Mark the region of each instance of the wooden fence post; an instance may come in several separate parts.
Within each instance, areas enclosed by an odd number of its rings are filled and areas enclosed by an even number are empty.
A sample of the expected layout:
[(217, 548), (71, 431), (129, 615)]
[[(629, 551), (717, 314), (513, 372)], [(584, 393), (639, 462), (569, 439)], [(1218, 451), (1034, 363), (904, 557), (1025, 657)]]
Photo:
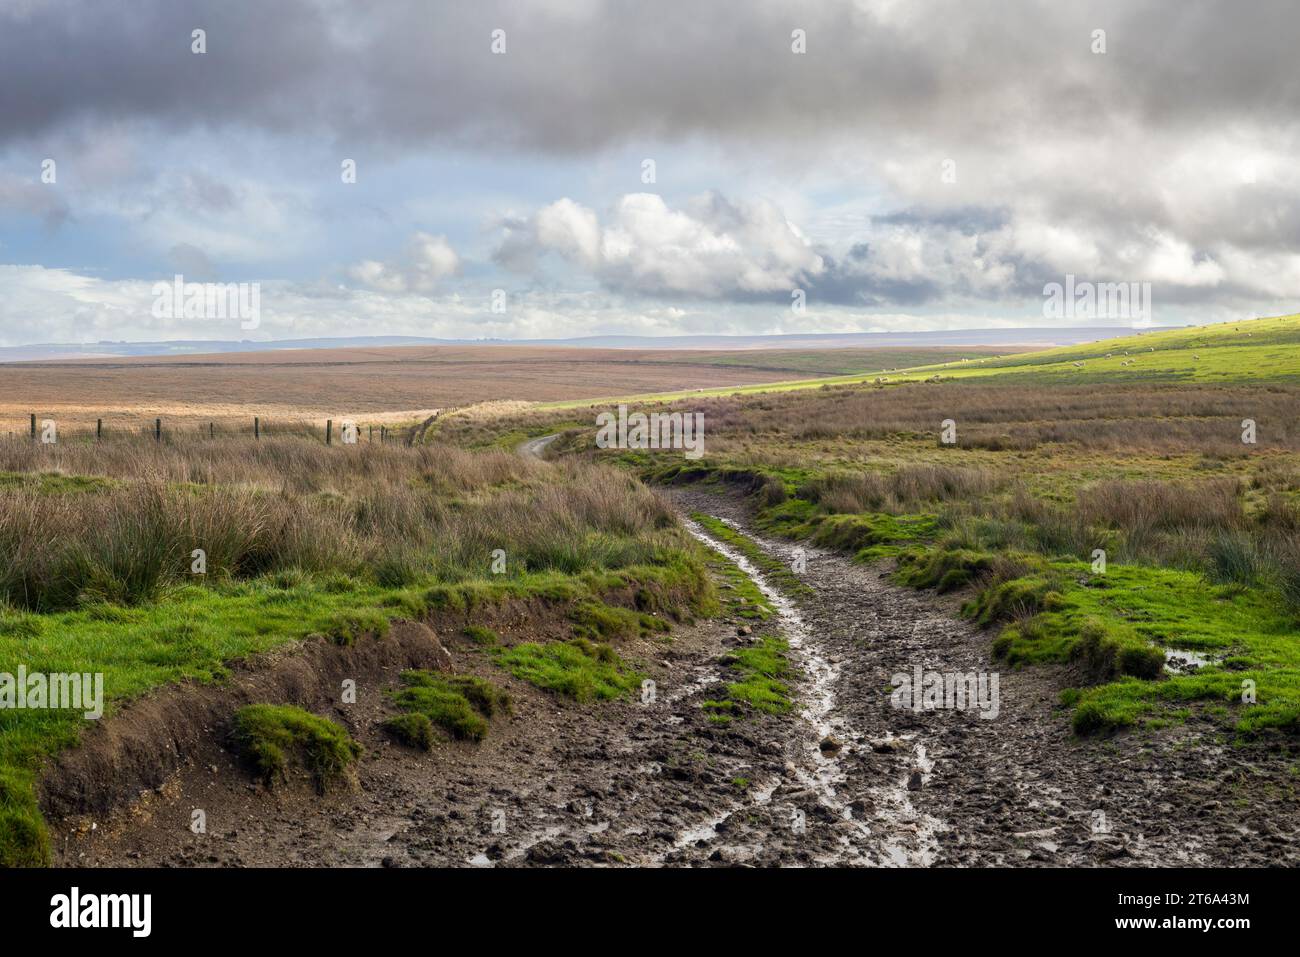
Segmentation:
[(161, 438), (161, 419), (156, 417), (155, 422), (154, 436), (156, 441), (160, 442)]
[(97, 421), (96, 437), (97, 441), (102, 440), (102, 418), (98, 418)]
[(260, 421), (259, 417), (254, 417), (254, 429), (255, 439), (260, 439)]
[(214, 425), (211, 421), (209, 424), (209, 437), (210, 439), (214, 438)]
[(30, 431), (31, 439), (35, 442), (37, 433), (36, 424), (36, 414), (32, 413), (30, 416)]
[(332, 445), (332, 420), (327, 420), (325, 433), (325, 437), (327, 446)]

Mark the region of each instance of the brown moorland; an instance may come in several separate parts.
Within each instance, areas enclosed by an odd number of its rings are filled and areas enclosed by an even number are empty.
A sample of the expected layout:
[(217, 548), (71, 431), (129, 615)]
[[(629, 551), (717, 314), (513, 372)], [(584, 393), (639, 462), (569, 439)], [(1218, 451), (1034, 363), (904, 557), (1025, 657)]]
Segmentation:
[(90, 427), (100, 417), (110, 429), (142, 428), (158, 415), (172, 423), (252, 419), (317, 422), (354, 416), (371, 423), (421, 420), (437, 409), (503, 400), (546, 401), (702, 388), (715, 388), (865, 371), (995, 352), (974, 347), (923, 349), (849, 349), (818, 352), (783, 350), (723, 351), (590, 349), (494, 346), (352, 348), (14, 363), (0, 364), (0, 435), (26, 431), (29, 413), (54, 419), (61, 429)]

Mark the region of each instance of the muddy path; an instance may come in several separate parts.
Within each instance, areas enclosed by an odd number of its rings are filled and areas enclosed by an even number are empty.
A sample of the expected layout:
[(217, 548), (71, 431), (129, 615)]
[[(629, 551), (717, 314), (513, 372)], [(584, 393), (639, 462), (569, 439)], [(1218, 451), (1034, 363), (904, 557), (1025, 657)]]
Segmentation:
[[(1060, 690), (1077, 682), (1060, 666), (1009, 670), (990, 658), (991, 637), (958, 618), (960, 600), (891, 585), (884, 567), (868, 567), (805, 546), (806, 568), (800, 577), (815, 593), (798, 604), (805, 632), (797, 657), (807, 676), (802, 693), (829, 686), (831, 700), (819, 704), (831, 732), (846, 744), (836, 761), (822, 766), (884, 849), (885, 863), (953, 865), (1140, 866), (1293, 864), (1300, 860), (1300, 803), (1295, 782), (1296, 755), (1269, 745), (1232, 747), (1208, 724), (1193, 723), (1156, 732), (1080, 740), (1071, 733), (1068, 713), (1058, 706)], [(895, 707), (888, 691), (898, 674), (913, 674), (923, 672), (998, 675), (997, 717), (981, 717), (979, 708), (919, 710)], [(757, 541), (770, 554), (791, 562), (796, 544), (766, 540), (754, 531), (742, 502), (698, 491), (675, 492), (679, 507), (719, 516)], [(827, 664), (834, 670), (829, 682), (819, 679)]]
[[(319, 797), (303, 786), (266, 791), (239, 768), (217, 738), (166, 783), (112, 818), (55, 822), (57, 861), (66, 864), (377, 866), (796, 865), (1256, 865), (1300, 862), (1293, 755), (1217, 745), (1206, 725), (1096, 741), (1077, 741), (1056, 701), (1066, 677), (1047, 667), (999, 674), (997, 717), (981, 718), (977, 708), (910, 711), (892, 706), (889, 689), (897, 674), (922, 671), (990, 673), (989, 637), (956, 618), (954, 603), (888, 584), (882, 571), (808, 548), (802, 578), (813, 593), (791, 601), (731, 548), (709, 541), (751, 576), (779, 611), (749, 636), (740, 620), (726, 618), (676, 627), (671, 640), (647, 639), (619, 648), (654, 685), (635, 700), (578, 705), (506, 676), (471, 642), (441, 633), (456, 670), (482, 674), (510, 688), (515, 715), (498, 719), (482, 744), (444, 744), (425, 754), (391, 743), (376, 725), (386, 714), (382, 680), (358, 687), (358, 702), (332, 713), (365, 747), (355, 787)], [(768, 633), (787, 637), (797, 669), (794, 712), (713, 724), (700, 705), (723, 694), (729, 652)], [(793, 545), (755, 536), (742, 502), (691, 489), (668, 493), (683, 514), (699, 510), (731, 522), (784, 562), (793, 559)], [(511, 640), (566, 636), (564, 622), (493, 622)], [(190, 831), (195, 808), (205, 810), (207, 833)]]
[(543, 459), (546, 449), (559, 437), (557, 433), (536, 438), (530, 439), (520, 444), (517, 449), (517, 453), (526, 458)]

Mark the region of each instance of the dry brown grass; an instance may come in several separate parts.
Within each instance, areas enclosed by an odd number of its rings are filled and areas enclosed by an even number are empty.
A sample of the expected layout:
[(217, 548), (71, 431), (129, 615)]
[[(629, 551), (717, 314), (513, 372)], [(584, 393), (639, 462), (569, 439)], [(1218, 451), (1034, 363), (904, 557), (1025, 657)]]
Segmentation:
[(1240, 485), (1236, 479), (1226, 478), (1193, 483), (1175, 483), (1151, 481), (1104, 481), (1087, 486), (1078, 492), (1078, 514), (1085, 524), (1114, 527), (1140, 534), (1153, 532), (1197, 529), (1221, 531), (1242, 528), (1246, 520), (1242, 506)]
[(46, 445), (23, 439), (0, 440), (0, 472), (39, 473), (248, 488), (296, 492), (344, 491), (421, 482), (441, 491), (457, 492), (512, 480), (523, 481), (538, 474), (539, 465), (506, 453), (475, 454), (458, 449), (426, 447), (407, 448), (398, 443), (325, 446), (320, 439), (273, 435), (258, 441), (242, 435), (219, 436), (211, 441), (198, 435), (156, 442), (146, 438), (122, 438), (102, 442), (70, 441)]
[[(622, 472), (585, 462), (548, 466), (503, 452), (470, 453), (447, 447), (358, 446), (328, 448), (310, 439), (284, 438), (255, 442), (244, 439), (160, 443), (144, 440), (48, 447), (21, 441), (0, 441), (0, 471), (13, 473), (0, 488), (0, 601), (45, 612), (97, 600), (136, 603), (187, 580), (193, 548), (206, 551), (208, 581), (238, 580), (271, 572), (343, 573), (392, 586), (432, 576), (448, 581), (487, 572), (494, 549), (504, 549), (513, 570), (577, 572), (652, 562), (678, 543), (671, 512), (659, 497)], [(61, 476), (101, 476), (106, 482), (60, 481)]]
[[(1148, 384), (1061, 386), (1004, 385), (985, 380), (881, 386), (826, 386), (812, 390), (682, 399), (669, 407), (705, 414), (706, 455), (734, 463), (759, 462), (795, 466), (814, 457), (849, 456), (921, 442), (934, 449), (945, 418), (956, 422), (958, 443), (945, 451), (1005, 453), (1029, 452), (1146, 455), (1196, 455), (1212, 461), (1258, 457), (1260, 452), (1300, 452), (1300, 387), (1285, 385), (1208, 385)], [(548, 422), (591, 420), (609, 404), (595, 403), (588, 407), (506, 413), (503, 421), (480, 423), (448, 421), (439, 427), (453, 442), (473, 444), (475, 434), (521, 428), (541, 431)], [(1260, 463), (1261, 468), (1289, 470), (1288, 482), (1300, 488), (1300, 469), (1287, 462)], [(1241, 441), (1243, 419), (1253, 419), (1257, 425), (1257, 444), (1248, 446)]]
[(1251, 450), (1241, 443), (1241, 419), (1252, 418), (1258, 423), (1260, 445), (1300, 450), (1300, 388), (1277, 386), (1221, 386), (1133, 385), (1065, 387), (1015, 386), (973, 383), (916, 383), (897, 387), (837, 387), (805, 392), (773, 393), (754, 398), (728, 397), (677, 404), (704, 411), (710, 440), (733, 446), (750, 437), (787, 437), (795, 441), (884, 439), (894, 436), (938, 436), (941, 421), (952, 418), (957, 424), (960, 447), (998, 451), (1031, 449), (1048, 443), (1068, 443), (1087, 448), (1161, 451), (1188, 450), (1206, 454), (1238, 455)]
[(906, 465), (887, 473), (865, 472), (839, 472), (812, 479), (801, 487), (801, 495), (833, 512), (846, 513), (875, 511), (900, 512), (920, 505), (983, 496), (1000, 487), (1002, 483), (996, 475), (982, 470), (931, 465)]

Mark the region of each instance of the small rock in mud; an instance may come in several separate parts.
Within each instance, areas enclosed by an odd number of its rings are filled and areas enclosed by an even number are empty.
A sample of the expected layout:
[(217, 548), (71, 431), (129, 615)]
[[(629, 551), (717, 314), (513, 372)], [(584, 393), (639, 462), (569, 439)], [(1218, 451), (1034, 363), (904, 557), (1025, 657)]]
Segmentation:
[(838, 752), (842, 749), (843, 745), (839, 740), (832, 735), (828, 735), (820, 741), (818, 746), (820, 751), (824, 754), (833, 754)]
[(913, 791), (920, 790), (923, 782), (922, 773), (918, 770), (913, 770), (908, 778), (907, 787), (908, 791)]

